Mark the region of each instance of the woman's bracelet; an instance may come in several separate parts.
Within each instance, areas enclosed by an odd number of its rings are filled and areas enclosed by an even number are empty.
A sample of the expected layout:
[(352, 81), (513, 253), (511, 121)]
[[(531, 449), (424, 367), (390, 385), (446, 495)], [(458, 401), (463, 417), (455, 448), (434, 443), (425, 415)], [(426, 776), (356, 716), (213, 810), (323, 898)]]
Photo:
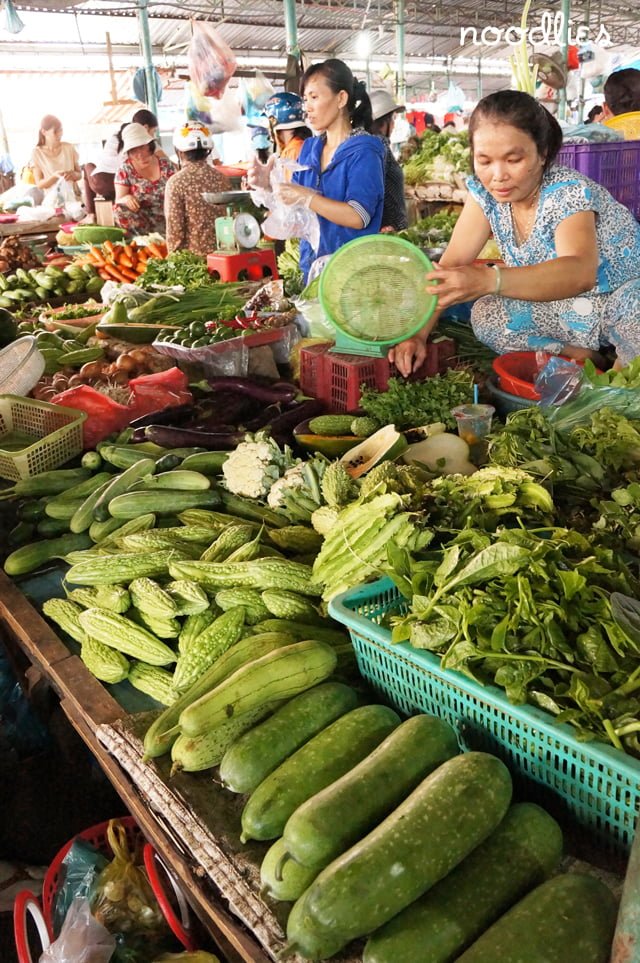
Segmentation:
[(491, 267), (495, 272), (496, 276), (496, 280), (495, 287), (493, 294), (494, 296), (498, 296), (501, 294), (502, 284), (502, 277), (501, 270), (500, 266), (496, 264), (492, 264)]

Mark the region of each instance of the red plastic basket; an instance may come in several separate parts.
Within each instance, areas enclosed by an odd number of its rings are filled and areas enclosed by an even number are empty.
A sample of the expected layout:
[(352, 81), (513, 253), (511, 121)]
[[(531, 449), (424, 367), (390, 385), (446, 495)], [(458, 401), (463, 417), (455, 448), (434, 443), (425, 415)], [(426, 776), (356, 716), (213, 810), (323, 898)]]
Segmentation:
[[(381, 391), (386, 390), (390, 378), (398, 375), (397, 369), (386, 358), (376, 358), (331, 352), (332, 342), (303, 347), (300, 352), (300, 384), (304, 393), (321, 400), (331, 412), (348, 412), (358, 410), (362, 385)], [(427, 358), (421, 368), (413, 377), (418, 380), (446, 370), (455, 355), (455, 342), (447, 337), (430, 342)]]
[(631, 141), (585, 144), (568, 144), (562, 147), (556, 158), (556, 163), (579, 171), (609, 190), (612, 195), (632, 212), (636, 218), (640, 219), (640, 140)]
[[(29, 891), (22, 891), (16, 898), (14, 908), (14, 935), (19, 963), (33, 963), (29, 948), (26, 920), (27, 914), (31, 915), (36, 925), (44, 949), (54, 940), (53, 925), (53, 908), (63, 862), (75, 839), (82, 838), (108, 857), (114, 856), (107, 838), (108, 820), (80, 832), (62, 847), (52, 861), (43, 880), (42, 903)], [(171, 930), (187, 951), (198, 949), (189, 932), (189, 910), (183, 895), (173, 877), (150, 844), (145, 843), (143, 850), (144, 865), (155, 896)], [(129, 847), (135, 849), (142, 839), (141, 831), (133, 817), (127, 816), (119, 819), (125, 829)], [(176, 913), (161, 881), (157, 867), (161, 867), (172, 886), (180, 917)]]

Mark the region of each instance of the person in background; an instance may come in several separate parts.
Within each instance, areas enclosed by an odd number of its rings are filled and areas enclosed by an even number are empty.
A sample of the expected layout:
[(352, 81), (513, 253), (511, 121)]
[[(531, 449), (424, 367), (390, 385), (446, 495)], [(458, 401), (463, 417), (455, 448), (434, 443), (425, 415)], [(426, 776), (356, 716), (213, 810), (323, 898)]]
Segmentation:
[(604, 95), (605, 99), (602, 122), (606, 125), (610, 119), (624, 115), (624, 120), (629, 122), (627, 127), (622, 123), (617, 123), (613, 126), (624, 134), (625, 140), (634, 140), (638, 138), (638, 130), (640, 126), (640, 71), (634, 68), (628, 68), (615, 71), (606, 79), (604, 86)]
[(123, 158), (115, 176), (115, 194), (114, 217), (116, 224), (132, 235), (159, 233), (164, 236), (166, 226), (164, 215), (164, 193), (168, 181), (175, 171), (173, 164), (164, 156), (157, 156), (155, 139), (142, 124), (130, 123), (123, 130)]
[[(313, 135), (304, 122), (304, 116), (302, 98), (293, 93), (283, 92), (274, 95), (267, 100), (263, 112), (268, 119), (271, 133), (277, 154), (282, 160), (297, 161), (305, 141)], [(291, 180), (291, 173), (286, 179)]]
[(62, 141), (63, 128), (60, 120), (53, 115), (47, 115), (41, 120), (37, 144), (31, 155), (31, 166), (36, 187), (44, 191), (54, 186), (61, 176), (73, 185), (74, 194), (79, 198), (80, 194), (78, 184), (82, 177), (77, 150), (72, 144)]
[[(123, 133), (129, 122), (140, 124), (155, 138), (158, 128), (158, 122), (154, 113), (145, 108), (136, 111), (130, 121), (122, 124), (118, 131), (110, 136), (105, 142), (95, 164), (91, 163), (85, 164), (83, 169), (84, 177), (83, 192), (85, 207), (87, 214), (81, 223), (88, 224), (95, 223), (95, 198), (99, 195), (106, 200), (115, 201), (115, 175), (122, 160), (123, 142)], [(160, 149), (156, 149), (156, 157), (166, 156)]]
[(371, 92), (370, 97), (373, 118), (371, 132), (380, 138), (385, 146), (384, 173), (384, 199), (381, 230), (385, 233), (407, 229), (408, 225), (407, 209), (404, 194), (404, 177), (401, 167), (391, 151), (390, 140), (396, 112), (404, 112), (404, 107), (397, 105), (387, 90), (379, 89)]
[[(426, 340), (443, 308), (472, 300), (471, 324), (477, 338), (498, 353), (541, 350), (581, 360), (588, 357), (596, 361), (600, 345), (610, 344), (616, 348), (618, 368), (640, 355), (640, 227), (629, 210), (618, 203), (606, 189), (573, 169), (553, 165), (564, 138), (558, 121), (534, 97), (519, 91), (503, 90), (481, 99), (470, 118), (469, 131), (473, 175), (468, 180), (469, 195), (438, 268), (424, 276), (438, 298), (438, 310), (419, 335), (393, 347), (388, 355), (404, 376), (418, 369), (426, 357)], [(491, 268), (473, 263), (492, 233), (505, 263)]]
[(212, 252), (216, 247), (215, 218), (226, 214), (225, 206), (212, 206), (203, 199), (203, 192), (219, 193), (230, 189), (228, 179), (206, 162), (213, 148), (212, 135), (208, 127), (198, 122), (188, 121), (175, 130), (173, 140), (180, 164), (180, 169), (167, 183), (165, 193), (166, 242), (169, 252), (183, 249), (202, 255)]
[(267, 164), (271, 153), (272, 144), (266, 129), (262, 127), (253, 127), (251, 130), (251, 145), (260, 164)]
[(603, 105), (594, 105), (589, 111), (585, 120), (585, 124), (598, 123), (604, 119), (603, 109)]
[[(380, 232), (384, 195), (384, 163), (385, 149), (381, 140), (368, 132), (372, 122), (370, 100), (363, 82), (355, 80), (350, 69), (343, 61), (331, 59), (311, 65), (303, 75), (301, 89), (307, 120), (317, 135), (305, 140), (298, 162), (307, 169), (294, 173), (292, 184), (279, 184), (278, 195), (285, 205), (305, 205), (318, 215), (320, 234), (318, 249), (314, 250), (306, 239), (300, 239), (300, 266), (306, 281), (314, 260), (332, 253), (352, 239)], [(254, 164), (248, 175), (250, 185), (261, 186), (268, 184), (269, 168)]]

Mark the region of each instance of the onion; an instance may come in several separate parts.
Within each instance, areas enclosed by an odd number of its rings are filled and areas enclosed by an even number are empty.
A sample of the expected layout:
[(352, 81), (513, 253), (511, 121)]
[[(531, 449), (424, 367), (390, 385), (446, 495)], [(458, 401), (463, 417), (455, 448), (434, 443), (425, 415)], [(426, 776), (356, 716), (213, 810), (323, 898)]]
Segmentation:
[(98, 360), (97, 361), (89, 362), (83, 365), (79, 371), (79, 375), (83, 380), (98, 379), (102, 378), (104, 374), (104, 366), (102, 361)]
[(135, 352), (123, 354), (116, 359), (115, 364), (116, 371), (131, 372), (137, 367), (137, 362), (134, 356)]

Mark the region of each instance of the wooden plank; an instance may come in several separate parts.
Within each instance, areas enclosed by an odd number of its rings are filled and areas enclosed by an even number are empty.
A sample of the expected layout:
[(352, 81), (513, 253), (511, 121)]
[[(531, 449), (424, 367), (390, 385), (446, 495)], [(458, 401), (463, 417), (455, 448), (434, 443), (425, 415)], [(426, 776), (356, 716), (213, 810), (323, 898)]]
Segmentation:
[(18, 643), (33, 664), (37, 667), (47, 676), (50, 668), (70, 656), (69, 650), (15, 584), (5, 573), (0, 571), (0, 619), (9, 633)]
[(148, 841), (152, 844), (182, 885), (183, 892), (193, 910), (210, 934), (228, 963), (271, 963), (270, 959), (255, 940), (229, 913), (213, 900), (199, 883), (187, 854), (181, 853), (159, 823), (117, 762), (102, 748), (95, 738), (94, 729), (78, 711), (75, 700), (65, 699), (61, 704), (70, 722), (89, 747), (131, 814), (135, 818)]
[(0, 224), (0, 237), (5, 237), (15, 235), (29, 237), (40, 235), (54, 236), (60, 228), (65, 219), (60, 217), (56, 217), (45, 221), (26, 221)]
[(52, 667), (49, 676), (62, 699), (73, 706), (74, 712), (92, 729), (103, 723), (110, 723), (126, 715), (125, 711), (100, 682), (92, 675), (78, 656), (73, 655)]

